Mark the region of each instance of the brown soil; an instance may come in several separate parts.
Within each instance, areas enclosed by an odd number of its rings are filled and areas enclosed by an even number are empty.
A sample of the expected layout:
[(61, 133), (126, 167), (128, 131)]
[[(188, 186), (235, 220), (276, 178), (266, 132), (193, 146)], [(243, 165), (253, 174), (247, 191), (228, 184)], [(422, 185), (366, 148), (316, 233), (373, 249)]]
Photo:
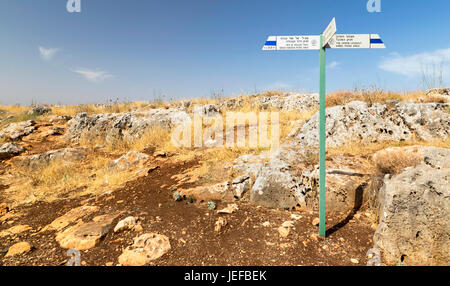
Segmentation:
[[(110, 194), (97, 197), (85, 197), (48, 203), (41, 202), (19, 208), (12, 211), (21, 214), (12, 224), (0, 223), (0, 231), (15, 225), (26, 224), (32, 227), (33, 231), (14, 237), (0, 237), (0, 265), (63, 265), (67, 260), (67, 250), (60, 248), (56, 241), (54, 232), (37, 233), (40, 229), (68, 211), (81, 205), (95, 205), (100, 207), (100, 211), (92, 216), (119, 211), (125, 212), (116, 220), (122, 219), (129, 215), (141, 217), (144, 232), (155, 232), (166, 235), (170, 239), (171, 250), (151, 265), (348, 265), (352, 265), (351, 258), (359, 260), (359, 266), (367, 263), (366, 252), (371, 248), (374, 231), (370, 226), (371, 222), (362, 214), (357, 220), (346, 213), (328, 215), (328, 227), (336, 226), (328, 238), (315, 240), (310, 236), (318, 231), (318, 227), (312, 225), (312, 220), (319, 215), (315, 213), (296, 211), (302, 218), (294, 223), (295, 228), (287, 238), (282, 238), (277, 230), (282, 223), (290, 219), (291, 211), (268, 209), (238, 202), (239, 210), (233, 214), (221, 215), (208, 209), (205, 202), (174, 202), (171, 187), (179, 183), (171, 177), (199, 164), (196, 160), (179, 163), (169, 158), (147, 176), (128, 183), (125, 187)], [(115, 234), (111, 230), (95, 248), (81, 252), (82, 265), (104, 265), (108, 263), (118, 264), (118, 258), (124, 248), (131, 244), (138, 233), (127, 231)], [(33, 246), (32, 252), (6, 259), (4, 252), (12, 245), (21, 241), (29, 242)], [(214, 231), (215, 222), (222, 215), (229, 222), (219, 234)], [(181, 189), (195, 186), (193, 185), (180, 185)], [(265, 221), (272, 223), (269, 227), (262, 226)], [(219, 209), (227, 205), (217, 202)]]

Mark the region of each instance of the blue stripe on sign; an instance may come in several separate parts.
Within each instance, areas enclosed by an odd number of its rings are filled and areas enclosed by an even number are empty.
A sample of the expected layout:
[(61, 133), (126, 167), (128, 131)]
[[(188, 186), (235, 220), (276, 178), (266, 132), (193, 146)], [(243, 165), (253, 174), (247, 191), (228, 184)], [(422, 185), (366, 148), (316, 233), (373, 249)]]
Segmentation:
[(276, 46), (276, 41), (266, 41), (265, 45), (268, 46)]
[(371, 39), (370, 42), (372, 44), (383, 44), (383, 41), (380, 39)]

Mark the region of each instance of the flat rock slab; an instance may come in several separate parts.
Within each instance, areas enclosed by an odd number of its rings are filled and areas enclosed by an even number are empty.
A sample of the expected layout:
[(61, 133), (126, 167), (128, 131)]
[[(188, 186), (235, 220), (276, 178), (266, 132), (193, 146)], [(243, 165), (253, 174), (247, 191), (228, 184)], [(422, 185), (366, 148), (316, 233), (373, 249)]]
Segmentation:
[(125, 249), (119, 258), (119, 263), (124, 266), (143, 266), (149, 263), (154, 260), (158, 259), (169, 251), (171, 247), (168, 237), (160, 234), (154, 233), (147, 233), (135, 238), (133, 245)]
[(30, 226), (26, 225), (18, 225), (5, 230), (0, 232), (0, 237), (4, 237), (13, 235), (17, 235), (24, 232), (28, 231), (32, 229)]
[(50, 224), (45, 227), (42, 231), (48, 231), (46, 230), (55, 231), (59, 231), (63, 229), (71, 224), (76, 222), (79, 219), (94, 213), (98, 211), (99, 208), (96, 206), (81, 206), (71, 210), (64, 215), (56, 219)]
[(36, 122), (29, 120), (30, 121), (26, 121), (17, 123), (12, 123), (7, 126), (7, 127), (0, 131), (0, 138), (13, 141), (17, 141), (21, 139), (23, 137), (28, 135), (32, 133), (36, 128), (35, 126)]
[(6, 160), (18, 155), (25, 151), (25, 149), (18, 145), (14, 143), (4, 143), (0, 148), (0, 160)]
[(232, 191), (229, 186), (230, 184), (226, 182), (218, 184), (209, 186), (201, 186), (189, 189), (181, 190), (182, 194), (187, 197), (192, 196), (199, 201), (214, 201), (216, 200), (228, 202), (234, 202), (234, 196)]
[(15, 244), (9, 248), (9, 249), (6, 255), (5, 254), (6, 259), (7, 257), (11, 257), (25, 253), (31, 251), (31, 246), (29, 243), (25, 242), (22, 242)]
[(94, 218), (92, 222), (85, 223), (80, 221), (74, 226), (70, 227), (63, 231), (57, 234), (56, 240), (62, 248), (68, 249), (72, 249), (85, 250), (95, 247), (102, 237), (104, 237), (109, 231), (113, 222), (119, 215), (118, 213), (114, 214), (111, 214), (99, 216)]

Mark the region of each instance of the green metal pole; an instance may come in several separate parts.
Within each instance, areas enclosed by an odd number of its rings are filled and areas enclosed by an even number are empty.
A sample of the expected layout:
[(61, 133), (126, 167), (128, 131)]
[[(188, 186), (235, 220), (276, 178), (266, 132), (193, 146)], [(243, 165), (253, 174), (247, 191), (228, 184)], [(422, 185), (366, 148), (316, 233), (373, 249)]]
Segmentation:
[(320, 40), (320, 107), (320, 148), (319, 152), (320, 170), (319, 186), (320, 190), (319, 197), (319, 235), (322, 237), (326, 237), (326, 217), (325, 213), (326, 207), (325, 201), (326, 197), (326, 173), (325, 168), (326, 160), (325, 162), (326, 154), (326, 135), (325, 126), (326, 118), (325, 120), (326, 112), (325, 108), (326, 104), (326, 75), (325, 48), (322, 47), (323, 39), (323, 35), (321, 35)]

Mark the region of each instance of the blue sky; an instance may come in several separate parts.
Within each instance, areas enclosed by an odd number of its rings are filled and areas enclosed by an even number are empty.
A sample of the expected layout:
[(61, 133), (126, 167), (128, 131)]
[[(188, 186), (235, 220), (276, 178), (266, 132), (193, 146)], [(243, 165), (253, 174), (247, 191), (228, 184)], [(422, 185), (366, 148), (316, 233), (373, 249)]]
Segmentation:
[(378, 33), (388, 48), (384, 50), (327, 50), (327, 91), (368, 86), (374, 84), (382, 88), (400, 91), (413, 90), (422, 87), (420, 64), (426, 66), (443, 61), (444, 83), (450, 84), (450, 16), (450, 0), (381, 0), (382, 13), (369, 13), (366, 8), (367, 0), (280, 0), (276, 1), (262, 0), (182, 0), (147, 1), (137, 0), (81, 0), (82, 13), (68, 13), (66, 9), (67, 0), (0, 0), (0, 104), (61, 103), (102, 103), (109, 99), (132, 100), (151, 100), (164, 94), (166, 99), (208, 97), (214, 92), (221, 91), (228, 95), (275, 89), (318, 92), (318, 51), (261, 51), (262, 46), (269, 35), (312, 35), (321, 33), (335, 16), (339, 33)]

